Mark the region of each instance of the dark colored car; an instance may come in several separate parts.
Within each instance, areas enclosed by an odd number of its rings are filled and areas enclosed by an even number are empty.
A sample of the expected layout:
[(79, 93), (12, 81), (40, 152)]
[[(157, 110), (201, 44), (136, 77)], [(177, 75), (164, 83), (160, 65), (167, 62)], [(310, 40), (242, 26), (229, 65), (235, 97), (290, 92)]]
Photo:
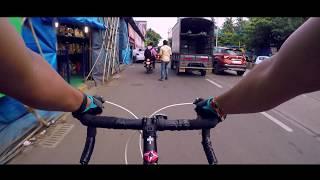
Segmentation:
[(243, 75), (246, 70), (246, 59), (244, 53), (239, 49), (234, 48), (230, 48), (218, 47), (219, 48), (215, 49), (213, 61), (213, 68), (214, 68), (212, 72), (216, 74), (220, 74), (221, 72), (225, 70), (229, 70), (236, 71), (237, 73), (237, 75)]

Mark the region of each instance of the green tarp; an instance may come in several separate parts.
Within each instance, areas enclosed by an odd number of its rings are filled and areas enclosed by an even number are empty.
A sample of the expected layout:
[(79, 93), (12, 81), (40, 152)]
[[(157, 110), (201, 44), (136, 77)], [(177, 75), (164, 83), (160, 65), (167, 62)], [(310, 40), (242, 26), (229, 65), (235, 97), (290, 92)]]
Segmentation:
[(14, 26), (19, 34), (21, 34), (22, 22), (22, 18), (20, 17), (11, 17), (9, 18), (8, 18), (10, 23)]

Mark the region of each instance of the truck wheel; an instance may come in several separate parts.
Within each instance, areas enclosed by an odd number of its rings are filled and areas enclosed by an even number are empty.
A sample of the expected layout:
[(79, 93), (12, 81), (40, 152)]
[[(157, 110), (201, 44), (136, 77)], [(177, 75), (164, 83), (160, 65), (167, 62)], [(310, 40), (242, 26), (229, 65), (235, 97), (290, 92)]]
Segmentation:
[(173, 60), (170, 64), (171, 69), (174, 70), (174, 62)]
[(176, 74), (178, 75), (182, 74), (179, 72), (180, 67), (179, 69), (179, 65), (177, 65), (175, 66), (176, 70), (175, 68), (176, 72)]
[(237, 71), (237, 75), (242, 76), (243, 75), (245, 71)]
[(202, 70), (201, 72), (201, 76), (205, 76), (206, 74), (206, 70)]

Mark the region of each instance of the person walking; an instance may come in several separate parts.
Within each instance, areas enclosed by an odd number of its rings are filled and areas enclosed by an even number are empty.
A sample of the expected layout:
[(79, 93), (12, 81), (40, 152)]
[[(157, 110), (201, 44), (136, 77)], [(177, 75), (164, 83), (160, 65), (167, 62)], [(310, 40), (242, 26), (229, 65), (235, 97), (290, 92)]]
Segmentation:
[(168, 65), (170, 62), (172, 53), (171, 49), (168, 45), (168, 41), (166, 40), (163, 41), (163, 45), (160, 49), (159, 56), (160, 54), (161, 66), (161, 79), (160, 77), (159, 81), (163, 81), (163, 79), (168, 80)]

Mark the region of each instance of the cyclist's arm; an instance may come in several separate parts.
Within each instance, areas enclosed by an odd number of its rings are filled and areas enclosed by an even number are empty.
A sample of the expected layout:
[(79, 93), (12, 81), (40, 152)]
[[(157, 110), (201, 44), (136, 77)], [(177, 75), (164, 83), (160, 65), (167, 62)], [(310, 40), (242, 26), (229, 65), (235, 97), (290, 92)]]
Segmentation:
[(26, 47), (21, 37), (16, 31), (8, 22), (6, 18), (0, 18), (0, 26), (1, 30), (0, 37), (0, 92), (4, 93), (19, 100), (25, 104), (35, 108), (48, 110), (67, 111), (74, 111), (78, 109), (82, 103), (83, 97), (81, 92), (72, 87), (64, 81), (58, 73), (52, 69), (48, 63), (39, 55), (33, 52)]
[(320, 58), (319, 54), (320, 46), (320, 18), (310, 18), (289, 37), (282, 46), (277, 54), (271, 58), (271, 61), (266, 61), (258, 65), (230, 90), (218, 97), (217, 101), (227, 114), (246, 113), (250, 113), (264, 111), (273, 108), (290, 99), (298, 95), (318, 90), (320, 90), (320, 77), (318, 74), (320, 67)]

